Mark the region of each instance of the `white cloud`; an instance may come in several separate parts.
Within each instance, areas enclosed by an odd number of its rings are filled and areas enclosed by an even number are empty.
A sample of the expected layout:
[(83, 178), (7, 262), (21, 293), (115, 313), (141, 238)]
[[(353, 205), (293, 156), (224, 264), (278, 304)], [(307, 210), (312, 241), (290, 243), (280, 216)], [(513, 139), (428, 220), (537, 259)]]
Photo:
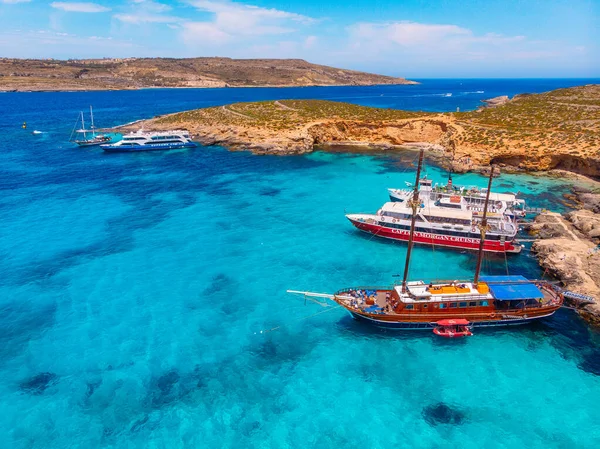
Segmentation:
[(304, 40), (303, 47), (307, 49), (314, 47), (318, 40), (318, 39), (316, 36), (312, 35), (310, 36), (309, 36)]
[(371, 23), (358, 23), (348, 28), (351, 48), (366, 51), (369, 56), (375, 57), (384, 53), (394, 52), (404, 54), (417, 54), (423, 57), (430, 58), (434, 56), (444, 59), (459, 57), (469, 59), (481, 59), (487, 56), (499, 56), (498, 51), (527, 43), (526, 37), (521, 35), (515, 36), (506, 36), (496, 33), (489, 33), (477, 36), (472, 30), (452, 24), (428, 24), (404, 21), (397, 22)]
[(171, 6), (156, 2), (152, 0), (131, 0), (136, 6), (136, 8), (142, 8), (147, 11), (150, 11), (158, 13), (168, 11), (172, 9)]
[(358, 23), (350, 28), (351, 34), (357, 39), (376, 40), (388, 43), (393, 43), (404, 46), (410, 46), (439, 41), (443, 39), (461, 36), (471, 35), (470, 30), (454, 25), (436, 25), (402, 21), (403, 22), (379, 23)]
[(231, 40), (233, 36), (219, 29), (219, 27), (212, 23), (204, 22), (190, 22), (183, 24), (183, 37), (185, 42), (192, 44), (198, 40), (205, 40), (212, 43), (221, 44), (225, 43)]
[(144, 51), (142, 47), (130, 41), (113, 39), (109, 36), (82, 36), (73, 34), (42, 29), (43, 30), (0, 30), (0, 45), (3, 50), (3, 57), (36, 58), (42, 57), (67, 58), (77, 57), (90, 58), (95, 57), (99, 58), (108, 56), (113, 57), (126, 57), (134, 53), (138, 54)]
[(150, 24), (168, 24), (185, 21), (182, 18), (174, 16), (161, 14), (172, 9), (170, 6), (150, 0), (131, 0), (132, 6), (128, 12), (121, 13), (113, 15), (113, 18), (124, 23), (133, 25)]
[(188, 3), (201, 11), (214, 14), (213, 21), (197, 22), (190, 22), (184, 25), (182, 37), (188, 43), (208, 41), (215, 43), (227, 42), (235, 37), (250, 37), (285, 34), (294, 32), (298, 26), (304, 26), (316, 23), (315, 19), (303, 15), (271, 8), (265, 8), (229, 1), (201, 0), (189, 0)]
[[(402, 21), (392, 22), (365, 22), (357, 23), (347, 28), (347, 44), (339, 43), (340, 53), (330, 55), (330, 65), (340, 61), (342, 65), (353, 66), (361, 70), (386, 71), (408, 77), (429, 76), (473, 76), (477, 77), (494, 76), (517, 76), (524, 73), (537, 76), (544, 73), (556, 73), (556, 67), (570, 64), (574, 67), (592, 67), (585, 60), (585, 54), (577, 51), (576, 47), (565, 42), (529, 39), (522, 34), (506, 35), (493, 32), (479, 34), (468, 28), (452, 24), (432, 24)], [(353, 63), (351, 58), (357, 55), (361, 55), (359, 63)]]
[(69, 12), (94, 13), (106, 12), (112, 9), (95, 3), (87, 2), (54, 2), (49, 5), (53, 8)]
[(0, 3), (9, 4), (27, 3), (31, 1), (32, 0), (0, 0)]
[(147, 14), (143, 13), (139, 14), (134, 13), (132, 14), (117, 14), (112, 17), (122, 22), (130, 24), (157, 23), (174, 23), (183, 20), (177, 17), (157, 14)]

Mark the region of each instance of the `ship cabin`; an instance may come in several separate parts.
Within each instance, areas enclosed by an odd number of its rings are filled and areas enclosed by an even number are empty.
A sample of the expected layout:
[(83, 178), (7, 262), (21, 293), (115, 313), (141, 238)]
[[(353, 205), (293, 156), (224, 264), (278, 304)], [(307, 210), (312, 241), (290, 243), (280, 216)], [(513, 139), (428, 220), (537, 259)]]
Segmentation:
[(391, 296), (391, 309), (397, 313), (440, 313), (452, 315), (462, 314), (470, 312), (492, 312), (494, 308), (494, 299), (487, 284), (483, 282), (476, 284), (465, 282), (453, 281), (441, 284), (427, 284), (423, 281), (407, 282), (407, 288), (403, 294), (401, 286), (395, 286)]

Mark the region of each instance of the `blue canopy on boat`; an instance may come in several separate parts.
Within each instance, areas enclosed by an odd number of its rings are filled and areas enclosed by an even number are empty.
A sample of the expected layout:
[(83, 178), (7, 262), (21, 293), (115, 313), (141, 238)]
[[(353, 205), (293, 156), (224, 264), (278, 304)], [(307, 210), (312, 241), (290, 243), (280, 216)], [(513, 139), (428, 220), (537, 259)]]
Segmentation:
[(505, 300), (510, 301), (514, 300), (535, 299), (543, 298), (545, 296), (536, 285), (524, 277), (519, 275), (514, 275), (510, 276), (481, 276), (481, 281), (486, 282), (489, 286), (494, 297), (499, 300)]

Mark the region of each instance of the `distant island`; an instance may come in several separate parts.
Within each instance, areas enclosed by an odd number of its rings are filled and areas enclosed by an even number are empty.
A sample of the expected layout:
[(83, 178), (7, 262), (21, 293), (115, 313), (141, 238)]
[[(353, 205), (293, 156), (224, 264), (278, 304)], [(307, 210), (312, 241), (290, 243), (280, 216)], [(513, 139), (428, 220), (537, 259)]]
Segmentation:
[(167, 58), (78, 59), (74, 60), (0, 58), (0, 91), (62, 91), (85, 90), (117, 90), (168, 87), (279, 87), (302, 86), (365, 85), (377, 85), (418, 84), (405, 79), (313, 64), (300, 59), (236, 59), (216, 57), (178, 59)]
[(318, 100), (284, 100), (234, 104), (177, 113), (143, 121), (144, 128), (158, 130), (184, 128), (190, 131), (196, 140), (204, 144), (218, 144), (233, 149), (247, 149), (259, 154), (285, 154), (310, 152), (316, 147), (357, 145), (378, 148), (395, 148), (399, 146), (428, 146), (429, 154), (445, 166), (453, 166), (455, 171), (485, 170), (492, 163), (514, 170), (531, 171), (562, 169), (590, 176), (600, 177), (600, 84), (561, 89), (541, 94), (517, 95), (514, 99), (492, 102), (493, 107), (481, 107), (478, 111), (455, 113), (432, 113), (373, 108), (344, 103)]

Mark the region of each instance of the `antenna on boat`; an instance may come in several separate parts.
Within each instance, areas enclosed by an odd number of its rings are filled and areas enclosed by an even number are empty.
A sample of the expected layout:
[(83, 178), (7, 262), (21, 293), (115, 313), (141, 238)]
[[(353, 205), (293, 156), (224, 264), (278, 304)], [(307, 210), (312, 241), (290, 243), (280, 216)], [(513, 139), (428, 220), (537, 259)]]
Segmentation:
[(409, 238), (402, 285), (401, 289), (403, 294), (406, 290), (406, 284), (408, 275), (410, 259), (413, 243), (415, 227), (417, 210), (420, 204), (419, 191), (419, 184), (420, 176), (424, 155), (424, 149), (420, 149), (418, 165), (416, 175), (416, 180), (414, 186), (412, 199), (408, 203), (412, 210), (411, 224)]
[(490, 173), (484, 206), (483, 213), (482, 221), (479, 225), (480, 233), (481, 233), (476, 268), (475, 273), (474, 280), (473, 284), (476, 286), (479, 280), (480, 273), (483, 254), (485, 235), (488, 229), (487, 220), (487, 212), (492, 182), (495, 167), (492, 164), (491, 168)]

